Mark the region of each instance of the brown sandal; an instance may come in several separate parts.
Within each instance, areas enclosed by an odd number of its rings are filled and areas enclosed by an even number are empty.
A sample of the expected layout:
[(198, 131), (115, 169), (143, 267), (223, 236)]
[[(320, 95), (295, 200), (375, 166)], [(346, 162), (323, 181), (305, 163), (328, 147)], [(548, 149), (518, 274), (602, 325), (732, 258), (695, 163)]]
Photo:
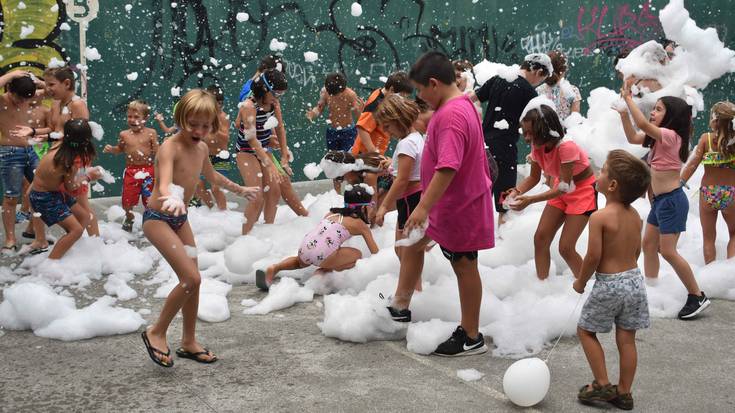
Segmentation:
[(618, 393), (618, 386), (613, 384), (613, 390), (614, 388), (615, 395), (612, 399), (608, 400), (609, 403), (618, 408), (624, 410), (633, 410), (634, 406), (634, 402), (632, 397), (632, 393), (622, 394)]
[(617, 396), (615, 388), (610, 384), (603, 386), (599, 385), (594, 379), (591, 384), (582, 386), (579, 391), (578, 398), (582, 403), (589, 403), (597, 401), (609, 401)]

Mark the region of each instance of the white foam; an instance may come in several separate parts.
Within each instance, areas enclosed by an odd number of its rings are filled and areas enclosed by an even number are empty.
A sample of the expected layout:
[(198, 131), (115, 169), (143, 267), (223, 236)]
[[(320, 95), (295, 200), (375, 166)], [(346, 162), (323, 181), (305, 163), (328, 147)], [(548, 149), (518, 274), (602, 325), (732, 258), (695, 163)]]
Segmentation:
[(296, 303), (309, 302), (313, 300), (314, 291), (305, 287), (301, 287), (293, 278), (282, 278), (271, 286), (267, 296), (257, 304), (244, 310), (243, 313), (247, 315), (261, 315), (292, 306)]
[(461, 369), (456, 371), (457, 377), (465, 381), (476, 381), (481, 379), (485, 375), (477, 370), (471, 369)]
[(237, 12), (236, 18), (238, 22), (244, 22), (249, 20), (249, 14), (244, 12), (239, 12), (238, 14)]
[(312, 162), (305, 165), (303, 171), (306, 176), (309, 180), (313, 180), (315, 179), (323, 172), (321, 167), (315, 163), (313, 162)]
[(350, 9), (351, 11), (351, 15), (355, 17), (358, 17), (362, 15), (363, 10), (361, 4), (357, 2), (353, 2)]
[(308, 52), (304, 52), (304, 58), (305, 62), (309, 63), (317, 61), (319, 58), (319, 57), (318, 53), (310, 51), (306, 51)]

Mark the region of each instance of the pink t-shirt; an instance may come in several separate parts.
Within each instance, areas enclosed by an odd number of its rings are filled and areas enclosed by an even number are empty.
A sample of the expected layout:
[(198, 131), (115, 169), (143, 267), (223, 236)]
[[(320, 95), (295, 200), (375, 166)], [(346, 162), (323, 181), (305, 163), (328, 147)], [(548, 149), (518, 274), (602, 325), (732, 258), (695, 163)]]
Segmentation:
[(648, 161), (652, 169), (661, 171), (670, 170), (680, 170), (682, 166), (682, 162), (679, 156), (679, 152), (682, 142), (682, 138), (674, 131), (670, 129), (661, 128), (661, 139), (655, 142), (649, 154)]
[(421, 185), (426, 190), (436, 170), (447, 168), (455, 170), (456, 174), (444, 193), (430, 211), (426, 235), (437, 242), (440, 246), (455, 252), (475, 251), (494, 247), (494, 224), (492, 192), (492, 182), (489, 175), (489, 168), (484, 148), (484, 140), (481, 123), (474, 106), (470, 99), (464, 95), (445, 102), (433, 115), (427, 129), (427, 135), (421, 161)]
[(559, 144), (550, 151), (546, 152), (544, 147), (538, 147), (534, 146), (531, 153), (531, 159), (538, 164), (545, 173), (556, 178), (560, 178), (560, 168), (562, 163), (574, 163), (573, 168), (573, 175), (577, 175), (585, 170), (590, 164), (587, 153), (574, 142), (570, 140), (562, 140)]

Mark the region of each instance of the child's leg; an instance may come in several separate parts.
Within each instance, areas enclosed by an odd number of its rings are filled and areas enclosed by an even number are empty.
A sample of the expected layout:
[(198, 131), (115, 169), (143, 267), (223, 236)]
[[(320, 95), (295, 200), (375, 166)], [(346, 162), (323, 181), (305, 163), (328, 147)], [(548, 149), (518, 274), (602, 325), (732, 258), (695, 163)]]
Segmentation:
[[(173, 318), (191, 298), (196, 297), (196, 302), (193, 306), (198, 306), (198, 294), (201, 278), (195, 260), (188, 256), (181, 238), (171, 228), (166, 222), (155, 220), (149, 220), (144, 223), (143, 228), (144, 234), (151, 243), (163, 256), (175, 272), (180, 282), (169, 294), (165, 301), (157, 320), (147, 331), (148, 337), (152, 346), (166, 352), (167, 346), (166, 332)], [(170, 361), (170, 357), (160, 357), (164, 361)], [(186, 320), (191, 322), (190, 317), (185, 313)], [(191, 312), (191, 307), (187, 310)]]
[(548, 278), (551, 260), (550, 253), (550, 246), (554, 238), (556, 233), (565, 221), (565, 215), (563, 211), (557, 208), (547, 205), (543, 210), (534, 238), (534, 260), (538, 278), (542, 280)]
[(729, 234), (729, 241), (727, 245), (727, 259), (735, 257), (735, 202), (727, 208), (722, 211), (723, 217), (727, 225)]
[(660, 264), (658, 258), (660, 238), (659, 228), (647, 222), (642, 242), (642, 248), (644, 259), (644, 273), (646, 278), (657, 278), (658, 276)]
[(689, 293), (698, 296), (701, 294), (698, 284), (691, 268), (685, 259), (679, 254), (676, 248), (680, 233), (674, 234), (660, 234), (660, 246), (661, 254), (666, 261), (671, 265)]
[(211, 189), (212, 194), (218, 209), (222, 211), (227, 210), (226, 197), (225, 193), (221, 190), (219, 186), (212, 184)]
[[(304, 207), (294, 189), (291, 181), (289, 176), (285, 175), (282, 182), (280, 184), (280, 189), (281, 195), (283, 199), (290, 208), (299, 216), (308, 216), (308, 210)], [(339, 184), (336, 185), (339, 187)]]
[[(260, 162), (255, 155), (249, 153), (241, 152), (236, 155), (237, 165), (245, 186), (254, 186), (263, 188), (263, 174), (261, 169)], [(242, 231), (243, 235), (249, 233), (257, 221), (263, 208), (264, 202), (264, 194), (259, 191), (254, 199), (249, 201), (246, 206), (244, 212), (246, 220), (242, 227)]]
[(45, 229), (45, 225), (43, 221), (39, 217), (31, 216), (30, 220), (29, 225), (33, 230), (34, 237), (34, 241), (30, 244), (32, 248), (45, 248), (49, 245), (48, 241), (46, 237)]
[(89, 236), (99, 236), (99, 228), (97, 219), (96, 214), (89, 201), (88, 196), (88, 192), (84, 192), (77, 197), (77, 203), (83, 207), (86, 211), (89, 216), (88, 223), (86, 226), (86, 229)]
[(22, 193), (23, 194), (22, 199), (20, 211), (25, 213), (29, 213), (30, 212), (30, 208), (29, 191), (30, 184), (28, 180), (24, 178), (23, 180)]
[(270, 176), (265, 168), (262, 168), (262, 188), (264, 200), (263, 214), (265, 223), (270, 224), (274, 223), (280, 197), (281, 197), (281, 186), (284, 182), (276, 183), (271, 180)]
[(362, 257), (360, 250), (350, 247), (340, 247), (340, 248), (324, 260), (321, 264), (319, 268), (328, 271), (340, 271), (355, 267), (355, 265), (357, 260)]
[(565, 261), (570, 268), (575, 278), (579, 276), (583, 260), (576, 250), (576, 244), (581, 234), (589, 221), (589, 217), (585, 215), (566, 215), (559, 243), (559, 251)]
[[(394, 249), (399, 260), (399, 262), (402, 262), (402, 257), (403, 251), (406, 247), (395, 246)], [(415, 285), (414, 290), (419, 292), (422, 291), (422, 279), (421, 274), (419, 274)], [(403, 230), (397, 228), (395, 231), (395, 240), (396, 242), (400, 240), (405, 238), (404, 233), (403, 235)]]
[(423, 270), (425, 249), (427, 245), (431, 240), (427, 237), (423, 237), (420, 241), (410, 246), (403, 247), (400, 266), (398, 283), (393, 298), (392, 306), (398, 310), (408, 309), (416, 285), (419, 281)]
[(588, 331), (578, 327), (577, 332), (580, 342), (582, 346), (596, 382), (602, 386), (609, 384), (608, 374), (606, 368), (604, 351), (600, 343), (597, 338), (596, 333)]
[(17, 197), (10, 197), (6, 196), (3, 198), (2, 209), (2, 217), (5, 234), (4, 247), (11, 247), (16, 244), (15, 229), (15, 221), (16, 207), (18, 199)]
[(625, 394), (630, 393), (637, 366), (637, 351), (635, 343), (635, 330), (625, 330), (620, 328), (616, 328), (616, 341), (620, 356), (620, 376), (618, 386), (618, 394)]
[(266, 271), (266, 280), (267, 284), (271, 284), (278, 272), (285, 270), (293, 270), (307, 267), (310, 266), (304, 263), (296, 256), (291, 256), (293, 257), (288, 257), (276, 264), (269, 266)]
[(65, 230), (66, 234), (59, 238), (48, 257), (50, 259), (61, 259), (65, 254), (83, 234), (84, 230), (88, 223), (89, 217), (87, 210), (77, 203), (70, 208), (73, 215), (66, 218), (58, 223), (61, 227)]
[(716, 259), (716, 250), (715, 246), (716, 236), (716, 224), (718, 215), (718, 211), (708, 206), (703, 199), (703, 196), (700, 192), (699, 208), (703, 239), (703, 252), (705, 264), (708, 264)]
[(473, 338), (477, 338), (479, 333), (479, 317), (482, 298), (482, 284), (477, 264), (477, 259), (470, 260), (466, 257), (462, 257), (457, 261), (452, 261), (452, 267), (457, 277), (461, 310), (461, 320), (460, 324), (466, 332), (468, 337)]

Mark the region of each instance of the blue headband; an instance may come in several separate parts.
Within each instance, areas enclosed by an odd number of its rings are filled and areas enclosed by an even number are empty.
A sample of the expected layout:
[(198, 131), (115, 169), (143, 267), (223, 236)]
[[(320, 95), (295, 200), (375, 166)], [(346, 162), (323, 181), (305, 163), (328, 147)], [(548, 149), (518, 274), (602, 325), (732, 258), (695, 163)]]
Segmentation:
[(358, 203), (345, 203), (345, 208), (352, 208), (360, 206), (374, 206), (375, 204), (375, 203), (371, 201), (372, 202)]
[(272, 87), (264, 73), (262, 76), (261, 74), (261, 79), (263, 80), (264, 84), (268, 90), (269, 91), (273, 92), (273, 87)]

